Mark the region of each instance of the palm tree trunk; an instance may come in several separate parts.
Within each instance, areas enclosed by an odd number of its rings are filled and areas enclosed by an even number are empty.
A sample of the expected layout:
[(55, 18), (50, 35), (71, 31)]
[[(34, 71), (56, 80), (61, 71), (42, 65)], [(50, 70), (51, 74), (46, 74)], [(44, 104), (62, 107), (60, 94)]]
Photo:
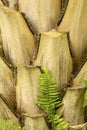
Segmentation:
[(87, 57), (87, 37), (86, 39), (87, 31), (86, 27), (87, 25), (87, 20), (86, 16), (87, 8), (86, 9), (87, 1), (85, 0), (40, 0), (0, 0), (0, 97), (0, 118), (7, 119), (7, 115), (13, 122), (17, 122), (22, 118), (23, 122), (25, 125), (26, 130), (47, 130), (51, 129), (49, 123), (48, 125), (46, 119), (46, 115), (37, 105), (37, 96), (39, 92), (38, 90), (40, 86), (40, 80), (41, 71), (39, 67), (46, 66), (52, 74), (57, 83), (58, 87), (58, 91), (61, 90), (62, 100), (63, 105), (57, 110), (57, 113), (61, 113), (64, 118), (69, 124), (69, 130), (86, 130), (87, 124), (86, 122), (87, 112), (86, 108), (83, 108), (84, 94), (86, 89), (83, 80), (87, 80), (87, 63), (85, 62)]

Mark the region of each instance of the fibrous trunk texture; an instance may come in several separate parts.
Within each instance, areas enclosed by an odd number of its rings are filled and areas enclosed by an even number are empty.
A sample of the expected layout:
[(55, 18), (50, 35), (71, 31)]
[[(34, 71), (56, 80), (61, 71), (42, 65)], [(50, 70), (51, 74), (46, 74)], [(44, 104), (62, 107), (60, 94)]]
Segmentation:
[(4, 62), (1, 58), (0, 56), (0, 93), (5, 99), (14, 110), (16, 106), (16, 92), (14, 84), (13, 72), (12, 71)]
[(0, 5), (3, 5), (2, 1), (0, 0)]
[[(48, 128), (44, 119), (43, 113), (42, 112), (36, 104), (37, 102), (37, 97), (39, 85), (40, 80), (39, 82), (41, 72), (40, 72), (39, 68), (35, 67), (18, 67), (17, 70), (17, 84), (16, 88), (17, 100), (17, 108), (18, 112), (24, 115), (28, 115), (29, 116), (24, 116), (25, 118), (25, 125), (27, 128), (27, 130), (29, 129), (30, 130), (44, 130), (42, 129), (48, 130)], [(41, 115), (41, 116), (38, 115), (42, 114)], [(42, 126), (41, 124), (42, 122)]]
[(62, 101), (64, 106), (63, 107), (63, 116), (66, 121), (71, 125), (77, 125), (83, 123), (84, 123), (84, 110), (83, 106), (84, 96), (85, 88), (71, 88), (67, 89), (67, 91), (63, 99), (63, 101)]
[(54, 77), (55, 78), (58, 85), (59, 89), (62, 89), (66, 87), (71, 77), (72, 69), (72, 60), (69, 49), (69, 45), (68, 40), (67, 33), (59, 33), (55, 31), (49, 31), (51, 32), (46, 32), (42, 33), (40, 43), (40, 45), (37, 57), (35, 61), (34, 65), (42, 66), (46, 66), (51, 72)]
[(9, 6), (10, 8), (17, 9), (17, 4), (18, 0), (8, 0)]
[(35, 117), (29, 117), (27, 114), (25, 117), (24, 115), (25, 121), (25, 126), (26, 130), (49, 130), (46, 124), (45, 120), (42, 115), (39, 115)]
[(19, 122), (18, 119), (9, 108), (5, 102), (3, 101), (1, 97), (0, 98), (0, 119), (9, 119), (13, 121), (14, 123), (18, 123)]
[(84, 97), (85, 89), (86, 91), (85, 85), (83, 81), (86, 80), (87, 80), (87, 61), (83, 67), (80, 72), (74, 80), (73, 80), (71, 88), (68, 88), (66, 93), (64, 97), (62, 103), (63, 101), (63, 107), (62, 105), (61, 110), (63, 114), (63, 115), (66, 120), (67, 121), (71, 124), (69, 125), (78, 125), (84, 123), (84, 106), (83, 108)]
[(80, 65), (83, 59), (85, 59), (85, 56), (87, 56), (87, 28), (86, 30), (87, 26), (87, 12), (86, 14), (87, 10), (87, 1), (85, 0), (69, 0), (68, 6), (64, 17), (59, 27), (58, 26), (58, 31), (62, 32), (66, 32), (69, 31), (70, 33), (70, 37), (71, 49), (73, 54), (74, 60), (76, 65)]
[(34, 49), (34, 40), (33, 36), (29, 30), (27, 25), (22, 16), (19, 12), (16, 11), (11, 9), (4, 6), (0, 6), (0, 28), (1, 40), (3, 47), (4, 53), (7, 60), (12, 64), (16, 66), (19, 65), (29, 65), (30, 63), (30, 61), (32, 57)]
[(87, 130), (87, 123), (83, 123), (85, 124), (82, 124), (74, 126), (70, 126), (70, 129), (68, 130)]
[(52, 30), (50, 29), (55, 28), (57, 21), (58, 18), (60, 13), (61, 7), (61, 0), (46, 0), (48, 1), (42, 0), (19, 0), (18, 2), (19, 10), (27, 16), (29, 21), (30, 21), (36, 31), (40, 33), (42, 32)]
[(34, 116), (34, 114), (37, 115), (35, 114), (40, 114), (40, 110), (37, 106), (36, 104), (37, 100), (37, 96), (39, 85), (40, 72), (39, 68), (35, 67), (25, 67), (19, 66), (17, 69), (17, 84), (16, 88), (17, 102), (17, 108), (19, 112), (23, 113), (27, 113)]

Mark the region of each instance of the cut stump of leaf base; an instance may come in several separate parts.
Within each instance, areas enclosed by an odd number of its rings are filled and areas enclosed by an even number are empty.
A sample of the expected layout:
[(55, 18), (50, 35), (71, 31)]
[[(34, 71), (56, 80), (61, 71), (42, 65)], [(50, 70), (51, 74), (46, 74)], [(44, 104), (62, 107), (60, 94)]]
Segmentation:
[(25, 114), (24, 117), (25, 126), (26, 130), (49, 130), (49, 129), (44, 118), (42, 114), (39, 114), (35, 116), (32, 116), (32, 117), (27, 114)]
[(42, 32), (51, 30), (53, 27), (54, 29), (57, 22), (57, 20), (59, 16), (61, 8), (61, 0), (49, 0), (45, 1), (43, 0), (39, 1), (33, 0), (18, 0), (18, 4), (20, 12), (25, 13), (25, 14), (28, 18), (28, 22), (30, 20), (31, 25), (35, 28), (34, 29), (33, 31), (36, 31), (40, 33)]
[(74, 126), (70, 126), (70, 129), (68, 130), (87, 130), (87, 123), (83, 123), (85, 124), (81, 124)]
[(15, 123), (19, 123), (18, 119), (15, 115), (10, 109), (7, 105), (2, 99), (0, 96), (0, 119), (9, 119), (13, 121)]
[(72, 68), (72, 60), (69, 48), (69, 45), (67, 33), (60, 33), (54, 30), (51, 31), (42, 33), (41, 37), (39, 50), (37, 56), (36, 61), (35, 59), (34, 65), (43, 66), (47, 67), (52, 74), (54, 78), (55, 78), (58, 85), (58, 89), (64, 89), (66, 88), (68, 83), (71, 78)]
[[(27, 67), (23, 66), (19, 66), (18, 68), (17, 66), (17, 84), (16, 88), (17, 100), (17, 111), (21, 114), (26, 115), (24, 114), (28, 115), (30, 115), (25, 117), (25, 125), (27, 128), (27, 130), (44, 130), (42, 129), (48, 130), (48, 128), (44, 119), (44, 116), (38, 117), (38, 114), (42, 114), (43, 113), (41, 109), (39, 109), (39, 107), (35, 104), (37, 103), (37, 99), (38, 89), (40, 86), (39, 81), (40, 83), (40, 75), (41, 73), (39, 68), (37, 67), (33, 67), (31, 66)], [(36, 118), (35, 116), (36, 114)]]
[(12, 9), (5, 6), (0, 6), (0, 28), (1, 32), (0, 30), (1, 40), (2, 38), (1, 42), (3, 47), (3, 52), (4, 50), (5, 57), (7, 61), (15, 66), (20, 65), (29, 65), (30, 63), (31, 58), (32, 58), (35, 47), (34, 42), (34, 38), (27, 25), (23, 17), (20, 12), (17, 11)]

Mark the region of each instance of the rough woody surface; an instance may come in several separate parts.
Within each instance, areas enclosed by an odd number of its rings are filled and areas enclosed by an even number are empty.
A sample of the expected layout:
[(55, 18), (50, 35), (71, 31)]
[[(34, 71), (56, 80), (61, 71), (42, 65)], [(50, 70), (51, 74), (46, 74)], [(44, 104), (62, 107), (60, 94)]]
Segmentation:
[(45, 120), (43, 116), (41, 115), (39, 115), (35, 117), (30, 117), (27, 115), (28, 116), (24, 116), (25, 124), (25, 126), (26, 130), (30, 130), (28, 129), (33, 130), (49, 130)]
[(64, 17), (59, 27), (58, 26), (58, 31), (62, 32), (66, 32), (69, 31), (70, 33), (70, 37), (71, 49), (75, 62), (75, 64), (79, 66), (83, 60), (84, 59), (86, 58), (87, 61), (87, 48), (86, 50), (87, 46), (87, 28), (86, 30), (87, 26), (87, 19), (86, 15), (87, 17), (86, 11), (87, 13), (87, 6), (86, 8), (87, 2), (86, 0), (69, 0), (68, 6)]
[(63, 105), (60, 110), (63, 114), (64, 118), (71, 124), (69, 125), (78, 125), (84, 123), (84, 106), (83, 108), (84, 97), (85, 89), (86, 91), (85, 85), (83, 81), (87, 79), (87, 61), (84, 66), (82, 68), (78, 75), (73, 80), (71, 87), (67, 89), (67, 91), (64, 97), (62, 103), (63, 101)]
[(16, 92), (14, 84), (13, 72), (12, 71), (4, 62), (1, 58), (0, 56), (0, 94), (2, 94), (5, 99), (6, 99), (10, 106), (14, 109), (16, 106)]
[(6, 103), (5, 105), (5, 103), (0, 96), (0, 119), (9, 119), (13, 121), (15, 123), (19, 123), (18, 119), (8, 107)]
[(0, 5), (3, 5), (2, 1), (0, 0)]
[(24, 123), (25, 121), (26, 130), (30, 129), (31, 130), (44, 130), (42, 129), (48, 130), (48, 128), (45, 121), (43, 114), (43, 113), (36, 104), (37, 103), (37, 99), (38, 89), (40, 87), (39, 84), (40, 80), (39, 82), (41, 72), (40, 72), (39, 68), (35, 67), (18, 67), (17, 70), (18, 70), (17, 81), (16, 91), (17, 97), (17, 109), (19, 113), (24, 114), (25, 119)]
[(16, 9), (17, 8), (17, 4), (18, 0), (8, 0), (9, 6), (11, 8)]
[(64, 97), (62, 103), (63, 101), (63, 111), (62, 109), (63, 116), (67, 122), (71, 125), (76, 125), (84, 123), (84, 110), (83, 106), (84, 96), (85, 88), (81, 87), (83, 88), (71, 88), (67, 89), (67, 91)]
[(4, 6), (0, 6), (0, 24), (1, 36), (4, 53), (7, 60), (12, 64), (16, 66), (19, 65), (28, 65), (30, 64), (30, 60), (33, 54), (34, 48), (34, 41), (33, 36), (29, 30), (27, 25), (22, 16), (19, 12), (16, 11), (11, 9)]
[(17, 69), (17, 84), (16, 88), (17, 102), (17, 106), (18, 112), (23, 113), (27, 113), (32, 116), (37, 115), (35, 114), (40, 114), (41, 112), (39, 108), (38, 108), (36, 104), (37, 100), (37, 97), (39, 85), (40, 72), (39, 68), (35, 67), (25, 67), (19, 66)]
[(40, 33), (41, 32), (48, 31), (52, 29), (53, 28), (55, 28), (57, 21), (58, 18), (60, 14), (61, 6), (61, 0), (39, 0), (41, 1), (37, 0), (19, 0), (18, 2), (19, 10), (24, 13), (25, 13), (28, 18), (36, 31)]
[(54, 77), (55, 78), (58, 85), (59, 89), (62, 89), (66, 87), (68, 83), (69, 79), (70, 81), (72, 70), (72, 59), (70, 54), (68, 40), (67, 33), (59, 33), (55, 31), (49, 31), (51, 32), (46, 32), (42, 33), (41, 38), (40, 45), (37, 57), (35, 62), (34, 65), (42, 66), (46, 66), (51, 72)]
[(74, 126), (70, 126), (70, 129), (68, 130), (87, 130), (87, 123), (83, 123), (85, 124), (82, 124)]

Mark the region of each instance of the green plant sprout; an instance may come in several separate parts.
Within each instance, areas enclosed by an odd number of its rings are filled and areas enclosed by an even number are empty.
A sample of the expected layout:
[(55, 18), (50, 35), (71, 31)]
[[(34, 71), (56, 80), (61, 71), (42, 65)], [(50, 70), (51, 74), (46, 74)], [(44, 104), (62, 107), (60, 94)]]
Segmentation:
[(11, 120), (7, 119), (0, 119), (0, 130), (25, 130), (24, 126), (22, 129), (20, 125), (16, 124), (14, 124)]
[(86, 88), (84, 95), (84, 98), (83, 107), (86, 107), (87, 105), (87, 80), (85, 80), (83, 81)]
[(38, 107), (42, 109), (47, 115), (48, 119), (48, 122), (52, 123), (51, 124), (52, 130), (68, 130), (68, 123), (64, 121), (64, 119), (60, 116), (62, 115), (56, 114), (56, 109), (57, 109), (61, 106), (60, 93), (57, 89), (57, 85), (55, 80), (54, 79), (52, 75), (48, 70), (46, 67), (42, 67), (41, 71), (42, 69), (42, 72), (40, 78), (40, 87), (39, 89), (40, 93), (38, 94), (38, 98), (36, 99), (38, 99), (37, 103)]

